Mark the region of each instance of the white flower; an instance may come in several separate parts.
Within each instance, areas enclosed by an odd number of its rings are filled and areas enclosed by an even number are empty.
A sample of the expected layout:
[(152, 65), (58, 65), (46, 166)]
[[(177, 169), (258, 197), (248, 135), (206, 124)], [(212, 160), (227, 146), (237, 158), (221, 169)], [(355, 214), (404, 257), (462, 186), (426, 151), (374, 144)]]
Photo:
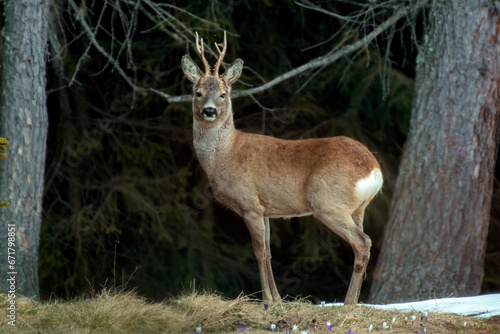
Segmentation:
[(391, 330), (396, 321), (396, 319), (394, 316), (392, 319), (391, 325), (389, 327)]
[(384, 323), (382, 325), (383, 329), (385, 329), (389, 328), (389, 327), (386, 322), (382, 322)]
[(196, 328), (196, 332), (199, 333), (203, 332), (202, 331), (201, 326), (200, 326)]
[(321, 301), (321, 307), (324, 307), (325, 305), (325, 301)]
[(370, 334), (373, 328), (373, 324), (370, 324), (369, 328), (369, 332)]
[(327, 327), (330, 326), (331, 326), (331, 322), (329, 321), (326, 322)]
[(276, 326), (273, 322), (273, 324), (271, 324), (271, 331), (275, 331), (276, 330)]

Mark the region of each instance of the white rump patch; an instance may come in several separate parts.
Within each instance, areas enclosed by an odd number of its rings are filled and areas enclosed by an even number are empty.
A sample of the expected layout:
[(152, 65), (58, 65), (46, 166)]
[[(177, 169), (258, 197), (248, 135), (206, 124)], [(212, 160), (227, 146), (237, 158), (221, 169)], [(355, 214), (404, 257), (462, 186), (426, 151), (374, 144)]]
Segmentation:
[(358, 196), (361, 200), (366, 200), (373, 196), (381, 189), (383, 182), (383, 178), (380, 169), (376, 168), (370, 173), (368, 177), (359, 180), (356, 183), (355, 189)]

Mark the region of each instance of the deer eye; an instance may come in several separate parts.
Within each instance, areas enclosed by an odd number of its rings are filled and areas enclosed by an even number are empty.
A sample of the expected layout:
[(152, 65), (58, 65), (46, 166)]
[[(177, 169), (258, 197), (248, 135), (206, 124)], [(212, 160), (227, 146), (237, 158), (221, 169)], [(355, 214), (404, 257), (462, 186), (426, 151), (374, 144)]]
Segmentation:
[(196, 97), (202, 97), (202, 94), (200, 92), (196, 92)]
[(226, 97), (226, 93), (224, 93), (220, 95), (220, 98), (224, 99)]

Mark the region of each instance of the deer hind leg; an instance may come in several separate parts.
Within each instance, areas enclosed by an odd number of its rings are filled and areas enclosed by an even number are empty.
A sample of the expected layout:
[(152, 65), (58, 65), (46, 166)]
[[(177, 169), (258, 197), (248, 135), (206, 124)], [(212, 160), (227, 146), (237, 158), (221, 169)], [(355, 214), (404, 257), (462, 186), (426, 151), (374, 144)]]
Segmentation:
[(250, 233), (254, 253), (258, 263), (262, 289), (262, 299), (269, 302), (281, 300), (280, 298), (275, 284), (271, 266), (271, 259), (269, 243), (269, 224), (268, 220), (263, 218), (262, 214), (255, 212), (248, 212), (243, 215), (243, 218)]
[[(362, 203), (362, 204), (359, 208), (355, 210), (351, 216), (354, 222), (358, 228), (362, 231), (363, 231), (363, 223), (365, 210), (368, 205), (372, 199), (374, 197), (372, 196), (371, 198)], [(366, 237), (369, 243), (370, 248), (371, 246), (371, 240), (367, 234)], [(363, 280), (364, 279), (366, 279), (366, 270), (364, 276)], [(368, 255), (368, 259), (369, 261), (370, 254), (369, 252)]]
[(365, 210), (369, 204), (375, 196), (375, 194), (369, 198), (362, 203), (361, 204), (351, 215), (356, 225), (363, 231), (363, 223)]
[(353, 212), (351, 216), (354, 222), (358, 228), (362, 231), (363, 231), (363, 224), (364, 214), (367, 204), (368, 206), (369, 201), (365, 201), (360, 207)]
[[(346, 210), (339, 210), (338, 212), (322, 213), (313, 213), (315, 217), (322, 221), (327, 227), (343, 239), (350, 244), (355, 254), (355, 258), (353, 272), (344, 304), (347, 305), (355, 305), (358, 301), (362, 283), (370, 256), (371, 239), (362, 230), (351, 216), (347, 214), (342, 214), (342, 212), (349, 212)], [(360, 211), (356, 210), (354, 215), (357, 220), (363, 217), (364, 209)]]

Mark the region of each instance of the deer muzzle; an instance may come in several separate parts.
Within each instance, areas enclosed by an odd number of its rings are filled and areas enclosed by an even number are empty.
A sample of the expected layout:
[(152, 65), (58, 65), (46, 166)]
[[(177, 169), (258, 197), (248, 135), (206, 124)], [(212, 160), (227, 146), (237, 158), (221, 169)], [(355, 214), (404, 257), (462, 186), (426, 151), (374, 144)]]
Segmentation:
[(206, 107), (202, 109), (202, 114), (205, 119), (206, 120), (210, 121), (214, 121), (218, 115), (217, 110), (216, 108), (212, 107)]

